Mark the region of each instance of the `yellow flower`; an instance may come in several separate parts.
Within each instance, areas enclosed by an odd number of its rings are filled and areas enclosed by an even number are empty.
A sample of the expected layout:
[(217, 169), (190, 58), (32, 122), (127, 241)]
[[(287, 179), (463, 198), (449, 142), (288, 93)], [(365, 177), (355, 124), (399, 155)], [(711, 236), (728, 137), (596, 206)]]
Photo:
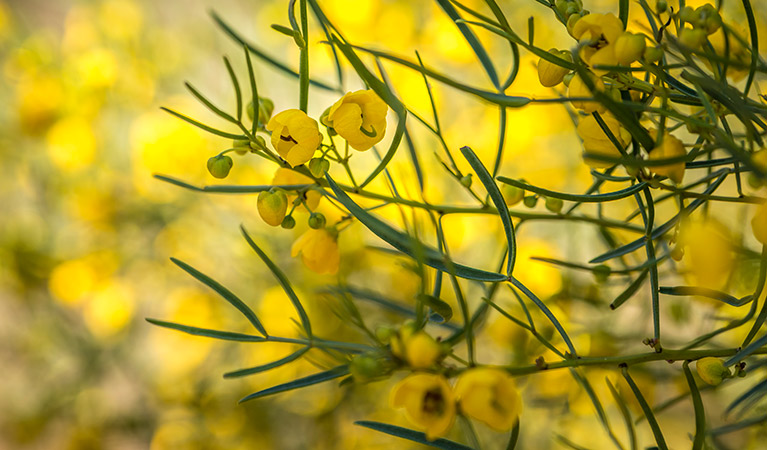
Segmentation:
[[(579, 136), (583, 141), (584, 148), (587, 153), (591, 153), (614, 157), (621, 157), (620, 151), (608, 137), (593, 116), (585, 116), (579, 122), (576, 131)], [(611, 114), (605, 112), (601, 117), (610, 131), (619, 143), (625, 148), (631, 140), (631, 136)], [(613, 163), (585, 157), (584, 160), (589, 166), (598, 168), (611, 167)]]
[[(568, 93), (568, 97), (575, 98), (594, 97), (592, 93), (583, 81), (580, 76), (574, 76), (570, 82)], [(594, 101), (578, 100), (570, 100), (573, 107), (580, 109), (589, 114), (595, 111), (602, 113), (606, 109), (599, 103)], [(605, 89), (603, 81), (589, 72), (589, 76), (595, 85), (596, 89), (602, 91)]]
[(336, 132), (347, 141), (352, 148), (361, 151), (367, 150), (383, 139), (386, 129), (386, 116), (388, 109), (387, 105), (373, 90), (362, 90), (354, 92), (348, 92), (331, 107), (328, 113), (328, 121)]
[(428, 440), (433, 440), (447, 433), (454, 423), (456, 414), (455, 397), (445, 377), (441, 375), (422, 373), (415, 373), (400, 381), (393, 389), (391, 395), (391, 405), (396, 408), (405, 408), (406, 417), (413, 423), (424, 430)]
[[(624, 32), (622, 22), (612, 13), (606, 14), (589, 14), (579, 19), (572, 28), (572, 34), (580, 43), (585, 44), (581, 49), (581, 58), (587, 63), (591, 65), (618, 65), (615, 49), (613, 45)], [(594, 70), (599, 76), (607, 72), (605, 71)]]
[[(314, 182), (311, 178), (287, 168), (280, 168), (276, 171), (272, 181), (272, 185), (282, 186), (297, 185), (313, 184)], [(309, 209), (314, 210), (317, 208), (322, 197), (320, 193), (314, 190), (308, 190), (305, 194), (305, 203)], [(292, 203), (296, 197), (296, 193), (288, 194), (288, 201)], [(298, 208), (304, 208), (302, 206)]]
[[(728, 65), (727, 74), (733, 81), (740, 81), (748, 74), (751, 54), (748, 48), (743, 46), (738, 38), (749, 35), (745, 26), (739, 25), (729, 25), (728, 29), (733, 30), (728, 35), (727, 41), (725, 41), (725, 34), (722, 27), (708, 37), (709, 41), (717, 56), (726, 56), (729, 60), (737, 62), (740, 66)], [(704, 57), (703, 62), (712, 70), (712, 63)]]
[(291, 256), (295, 257), (301, 254), (304, 264), (311, 270), (319, 274), (327, 274), (332, 275), (338, 272), (340, 257), (337, 241), (337, 236), (327, 229), (309, 229), (295, 241), (291, 249)]
[[(714, 218), (709, 218), (703, 221), (694, 221), (684, 222), (680, 228), (678, 242), (685, 250), (685, 265), (686, 271), (691, 278), (690, 283), (697, 285), (718, 290), (725, 288), (735, 261), (734, 249), (735, 245), (732, 235), (726, 226)], [(767, 231), (767, 226), (762, 229)]]
[(767, 245), (767, 203), (762, 203), (764, 204), (759, 205), (755, 214), (751, 221), (752, 230), (755, 237), (761, 244)]
[[(566, 75), (570, 70), (553, 63), (545, 59), (541, 58), (538, 63), (538, 76), (541, 84), (546, 87), (553, 87), (561, 83)], [(564, 59), (571, 60), (570, 52), (563, 51), (561, 52), (554, 48), (548, 50), (551, 54)]]
[[(683, 144), (680, 140), (665, 131), (662, 140), (658, 143), (656, 138), (656, 147), (650, 153), (649, 160), (662, 160), (686, 155), (686, 151)], [(669, 178), (678, 184), (682, 182), (685, 171), (685, 165), (684, 161), (661, 166), (651, 166), (650, 170), (655, 173)], [(657, 131), (651, 130), (651, 135), (655, 138)]]
[(646, 45), (645, 38), (640, 34), (635, 34), (628, 32), (624, 32), (616, 41), (614, 47), (615, 56), (617, 61), (620, 65), (629, 65), (643, 56)]
[(391, 340), (391, 349), (393, 354), (397, 357), (407, 362), (409, 366), (415, 369), (427, 369), (431, 367), (439, 360), (442, 355), (442, 349), (439, 343), (432, 337), (424, 331), (415, 331), (412, 324), (406, 324), (401, 327), (399, 331)]
[(458, 379), (455, 391), (461, 411), (467, 415), (486, 424), (497, 431), (506, 431), (511, 429), (517, 421), (522, 409), (522, 402), (512, 377), (503, 370), (491, 368), (475, 368), (462, 373)]
[(293, 167), (303, 164), (310, 160), (319, 146), (322, 139), (317, 122), (298, 109), (290, 109), (273, 116), (265, 128), (272, 132), (271, 139), (272, 145), (278, 153), (284, 159)]

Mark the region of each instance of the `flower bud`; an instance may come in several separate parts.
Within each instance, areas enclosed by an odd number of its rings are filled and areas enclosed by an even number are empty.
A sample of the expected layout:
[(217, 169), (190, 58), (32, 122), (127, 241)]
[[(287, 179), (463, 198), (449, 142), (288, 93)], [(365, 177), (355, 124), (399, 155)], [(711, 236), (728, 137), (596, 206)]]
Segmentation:
[(574, 14), (570, 15), (567, 19), (566, 27), (568, 31), (568, 32), (572, 37), (573, 33), (573, 27), (574, 29), (576, 23), (583, 17), (581, 12), (581, 14)]
[(209, 158), (207, 162), (207, 168), (210, 174), (215, 177), (221, 179), (226, 178), (230, 171), (233, 166), (233, 161), (230, 156), (222, 155), (216, 155), (216, 156)]
[(250, 146), (252, 150), (264, 150), (267, 148), (265, 139), (261, 136), (257, 135), (254, 140), (250, 142)]
[(506, 184), (501, 185), (501, 191), (507, 205), (508, 206), (513, 206), (523, 200), (525, 194), (524, 190), (518, 187)]
[(681, 44), (686, 47), (693, 50), (697, 50), (701, 46), (704, 41), (706, 37), (705, 31), (701, 29), (683, 28), (679, 34), (678, 39)]
[(472, 174), (468, 174), (462, 177), (461, 176), (460, 182), (464, 187), (469, 188), (471, 187), (472, 183)]
[(656, 3), (656, 12), (659, 14), (664, 13), (668, 8), (668, 4), (667, 0), (657, 0)]
[(648, 64), (657, 62), (661, 60), (664, 54), (662, 47), (646, 47), (643, 53), (643, 60)]
[(356, 382), (367, 382), (386, 375), (392, 370), (390, 366), (382, 355), (376, 352), (369, 352), (352, 357), (349, 365), (349, 369)]
[(274, 109), (274, 105), (273, 101), (267, 98), (261, 97), (259, 100), (259, 123), (264, 124), (268, 123), (272, 115)]
[(676, 245), (672, 250), (671, 249), (670, 256), (673, 260), (678, 262), (682, 260), (684, 256), (684, 247), (680, 245)]
[(320, 213), (312, 213), (308, 220), (309, 227), (313, 229), (317, 229), (324, 228), (326, 224), (326, 219), (324, 215)]
[(696, 27), (705, 30), (706, 34), (710, 35), (716, 32), (721, 26), (722, 22), (720, 14), (712, 4), (704, 4), (696, 9), (697, 18)]
[(615, 42), (615, 54), (619, 64), (628, 65), (642, 57), (646, 46), (644, 36), (639, 34), (635, 34), (628, 32), (624, 32)]
[(285, 217), (288, 204), (287, 197), (284, 191), (280, 189), (274, 189), (271, 191), (263, 191), (259, 193), (257, 201), (257, 207), (259, 214), (264, 221), (268, 224), (275, 227), (281, 225)]
[(563, 206), (563, 200), (558, 198), (546, 197), (545, 201), (545, 205), (546, 209), (554, 213), (558, 213), (562, 210)]
[(596, 280), (601, 283), (607, 280), (611, 273), (611, 268), (605, 264), (601, 264), (596, 266), (591, 270)]
[(290, 215), (285, 217), (284, 218), (280, 224), (282, 228), (287, 229), (291, 229), (295, 227), (296, 223), (295, 219)]
[(381, 326), (375, 329), (375, 333), (377, 338), (384, 344), (389, 343), (392, 338), (396, 335), (396, 330), (389, 326)]
[(247, 139), (234, 139), (233, 142), (232, 147), (236, 149), (235, 151), (238, 155), (242, 155), (246, 154), (249, 150), (250, 146), (250, 141)]
[(697, 20), (697, 15), (692, 7), (686, 6), (679, 11), (679, 17), (682, 21), (690, 23), (695, 23)]
[(404, 342), (405, 358), (408, 363), (412, 368), (419, 369), (426, 369), (431, 367), (435, 364), (442, 354), (442, 348), (440, 344), (424, 331), (419, 331), (414, 334)]
[[(570, 70), (560, 66), (545, 59), (541, 58), (538, 63), (538, 77), (541, 84), (546, 87), (553, 87), (561, 83)], [(548, 50), (551, 54), (561, 58), (570, 61), (572, 57), (569, 52), (561, 52), (554, 48)]]
[(326, 159), (322, 158), (313, 158), (309, 161), (308, 166), (309, 170), (315, 178), (322, 178), (325, 174), (329, 168), (330, 164)]
[(533, 208), (537, 205), (538, 197), (534, 195), (531, 195), (529, 196), (524, 197), (523, 202), (525, 206), (529, 208)]
[(724, 378), (728, 378), (732, 375), (729, 369), (725, 367), (721, 359), (714, 357), (706, 357), (696, 361), (696, 370), (701, 379), (707, 384), (715, 386), (720, 384)]

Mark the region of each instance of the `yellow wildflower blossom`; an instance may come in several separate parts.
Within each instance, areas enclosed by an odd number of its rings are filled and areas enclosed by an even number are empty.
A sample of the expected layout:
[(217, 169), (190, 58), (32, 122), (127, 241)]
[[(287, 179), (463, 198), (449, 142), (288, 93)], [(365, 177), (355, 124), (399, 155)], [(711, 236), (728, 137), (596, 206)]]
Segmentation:
[[(656, 142), (656, 147), (650, 153), (649, 160), (662, 160), (686, 155), (686, 151), (683, 144), (680, 140), (666, 132), (660, 142)], [(679, 162), (661, 166), (651, 166), (650, 170), (659, 175), (665, 176), (672, 180), (678, 184), (682, 182), (685, 171), (685, 163), (681, 161)], [(655, 138), (657, 131), (651, 131), (651, 135)]]
[(400, 381), (393, 389), (391, 395), (391, 405), (396, 408), (405, 408), (406, 417), (417, 426), (424, 430), (428, 440), (433, 440), (447, 433), (454, 423), (456, 413), (455, 398), (445, 376), (426, 373), (415, 373)]
[(755, 214), (751, 221), (752, 231), (756, 239), (762, 244), (767, 245), (767, 203), (762, 203), (764, 204), (759, 205)]
[(458, 379), (455, 391), (461, 411), (465, 414), (486, 424), (497, 431), (506, 431), (511, 429), (517, 421), (522, 409), (522, 402), (512, 377), (503, 370), (491, 368), (475, 368), (462, 373)]
[(303, 164), (310, 160), (321, 143), (322, 136), (319, 132), (317, 121), (307, 116), (303, 111), (296, 109), (290, 109), (273, 116), (265, 128), (272, 132), (271, 139), (272, 145), (278, 153), (284, 159), (293, 167)]
[[(616, 54), (614, 44), (624, 32), (622, 22), (612, 13), (606, 14), (589, 14), (579, 19), (572, 28), (572, 34), (580, 43), (585, 44), (582, 48), (580, 54), (581, 58), (587, 63), (591, 65), (617, 65)], [(605, 71), (594, 71), (599, 75), (604, 74)]]
[(311, 270), (319, 274), (325, 274), (332, 275), (338, 272), (340, 260), (340, 255), (336, 235), (327, 229), (322, 228), (320, 229), (309, 229), (295, 241), (291, 249), (291, 256), (295, 257), (301, 254), (304, 264)]
[(352, 148), (361, 151), (368, 150), (383, 139), (386, 129), (386, 116), (388, 109), (387, 105), (373, 90), (361, 90), (354, 92), (348, 92), (330, 108), (327, 119), (337, 133), (346, 140)]

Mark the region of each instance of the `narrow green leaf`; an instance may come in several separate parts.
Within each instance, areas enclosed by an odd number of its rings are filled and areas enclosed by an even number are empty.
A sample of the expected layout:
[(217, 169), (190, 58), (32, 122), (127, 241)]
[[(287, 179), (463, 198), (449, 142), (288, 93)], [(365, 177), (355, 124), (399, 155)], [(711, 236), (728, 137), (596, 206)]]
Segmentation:
[(644, 413), (651, 428), (658, 446), (659, 450), (669, 450), (662, 432), (653, 412), (640, 390), (628, 373), (627, 367), (623, 366), (622, 369), (622, 374), (631, 389)]
[[(299, 67), (299, 107), (303, 112), (308, 112), (308, 95), (310, 75), (309, 74), (309, 59), (308, 28), (308, 20), (306, 0), (300, 0), (301, 24), (301, 34), (303, 37), (303, 47), (301, 45)], [(291, 13), (291, 18), (293, 17)]]
[(393, 425), (371, 421), (356, 421), (354, 424), (414, 442), (443, 450), (473, 450), (472, 448), (452, 441), (441, 438), (431, 441), (427, 439), (424, 433)]
[[(352, 200), (335, 182), (327, 173), (326, 178), (338, 201), (345, 206), (354, 217), (380, 238), (398, 250), (416, 259), (419, 254), (423, 255), (425, 264), (445, 272), (450, 272), (445, 261), (445, 256), (435, 249), (415, 243), (413, 238), (395, 229), (363, 209)], [(456, 263), (452, 263), (457, 277), (481, 281), (504, 281), (509, 278), (501, 274), (473, 268)]]
[(622, 293), (618, 295), (614, 301), (610, 305), (610, 309), (614, 310), (618, 308), (636, 293), (636, 292), (642, 285), (645, 279), (649, 273), (650, 268), (645, 268), (639, 275)]
[(694, 378), (689, 368), (689, 361), (685, 361), (683, 365), (684, 372), (689, 387), (694, 409), (696, 430), (693, 442), (692, 450), (700, 450), (704, 447), (706, 425), (705, 412), (700, 393)]
[(242, 120), (242, 95), (240, 86), (238, 80), (229, 60), (226, 56), (223, 59), (232, 82), (235, 92), (237, 113), (236, 117), (238, 122)]
[(615, 401), (618, 406), (627, 428), (631, 450), (637, 450), (636, 432), (629, 408), (622, 396), (609, 380), (609, 378), (605, 377), (605, 381)]
[(599, 398), (587, 378), (580, 374), (576, 368), (570, 368), (571, 374), (586, 392), (590, 399), (599, 419), (603, 426), (606, 432), (617, 449), (622, 450), (624, 449), (613, 432), (606, 413)]
[(518, 419), (512, 429), (511, 432), (508, 443), (507, 442), (506, 450), (514, 450), (516, 447), (518, 441), (520, 429), (520, 420)]
[(235, 134), (222, 131), (201, 123), (187, 116), (165, 107), (159, 108), (187, 122), (212, 134), (217, 135), (221, 137), (232, 139), (246, 139), (247, 137), (241, 134)]
[(216, 106), (196, 89), (191, 83), (185, 81), (185, 85), (190, 92), (193, 96), (210, 110), (217, 115), (222, 118), (233, 123), (237, 124), (239, 121), (229, 114), (222, 110)]
[(292, 38), (294, 37), (294, 32), (293, 28), (288, 27), (278, 24), (273, 24), (272, 23), (271, 28), (280, 33), (284, 35), (288, 36)]
[[(281, 71), (296, 78), (300, 75), (298, 73), (271, 57), (251, 43), (247, 41), (242, 37), (215, 12), (211, 11), (211, 16), (218, 26), (231, 38), (239, 44), (244, 46), (251, 52), (259, 58)], [(314, 80), (309, 80), (309, 83), (316, 87), (329, 91), (340, 92), (340, 88), (335, 88), (325, 83)]]
[(469, 28), (467, 24), (462, 22), (462, 18), (453, 6), (448, 0), (437, 0), (437, 2), (443, 10), (457, 26), (461, 33), (476, 55), (496, 89), (501, 90), (499, 79), (490, 57), (474, 32)]
[(499, 213), (503, 225), (507, 240), (508, 250), (507, 273), (511, 277), (516, 259), (516, 239), (508, 208), (501, 193), (490, 174), (482, 163), (470, 147), (464, 145), (460, 150), (475, 172), (490, 196)]
[(260, 248), (252, 239), (243, 226), (241, 226), (241, 232), (249, 245), (254, 250), (267, 266), (277, 279), (298, 313), (301, 321), (301, 324), (308, 336), (312, 336), (311, 326), (309, 318), (306, 312), (291, 285), (288, 279), (285, 275)]
[(430, 308), (437, 314), (442, 317), (444, 323), (451, 319), (453, 315), (453, 311), (450, 305), (444, 301), (436, 297), (426, 294), (419, 294), (417, 298), (421, 302), (426, 305)]
[(286, 383), (275, 386), (249, 395), (239, 400), (238, 404), (255, 399), (271, 395), (301, 388), (317, 384), (344, 376), (348, 374), (349, 370), (347, 365), (342, 365), (326, 371), (318, 373)]
[(310, 347), (303, 347), (297, 351), (279, 360), (266, 364), (250, 368), (243, 369), (226, 373), (224, 374), (224, 378), (234, 378), (246, 376), (270, 370), (281, 366), (296, 360), (309, 351)]
[(557, 198), (568, 201), (587, 203), (600, 203), (608, 201), (613, 201), (625, 198), (631, 196), (640, 191), (647, 186), (647, 182), (642, 182), (621, 190), (601, 194), (585, 195), (562, 193), (549, 190), (528, 184), (524, 182), (499, 175), (496, 179), (501, 182), (507, 184), (547, 197)]
[(260, 336), (249, 335), (245, 334), (207, 329), (158, 320), (150, 318), (145, 318), (146, 321), (154, 325), (179, 331), (192, 335), (206, 337), (223, 340), (242, 342), (265, 342), (268, 340)]
[(261, 334), (268, 338), (268, 334), (252, 309), (233, 293), (225, 287), (213, 279), (184, 262), (175, 258), (170, 258), (172, 262), (191, 275), (196, 279), (212, 289), (231, 304), (243, 314)]
[(689, 286), (662, 286), (658, 291), (662, 294), (677, 296), (701, 296), (717, 300), (732, 306), (739, 307), (749, 303), (753, 298), (750, 294), (740, 299), (734, 297), (723, 292), (703, 287)]
[(250, 54), (247, 47), (243, 45), (247, 66), (251, 91), (251, 100), (254, 109), (251, 130), (253, 135), (255, 136), (259, 125), (259, 99), (258, 90)]
[(623, 28), (625, 31), (628, 25), (629, 7), (629, 0), (619, 0), (619, 18), (623, 24)]
[(534, 18), (535, 17), (531, 16), (528, 19), (528, 44), (531, 46), (535, 45), (534, 44), (534, 34), (535, 36), (534, 27)]
[(750, 0), (742, 0), (747, 19), (750, 34), (751, 46), (750, 52), (751, 54), (751, 59), (748, 77), (743, 93), (747, 97), (754, 79), (759, 58), (759, 52), (758, 45), (759, 47), (758, 30), (752, 6), (751, 5)]
[(534, 302), (539, 309), (544, 313), (560, 335), (567, 346), (570, 354), (574, 357), (578, 355), (570, 338), (556, 317), (546, 305), (525, 286), (520, 281), (513, 277), (510, 280), (515, 287), (523, 292), (530, 300)]
[(736, 354), (723, 363), (728, 367), (733, 365), (736, 363), (741, 361), (754, 352), (767, 344), (767, 334), (752, 342), (747, 346), (741, 350)]

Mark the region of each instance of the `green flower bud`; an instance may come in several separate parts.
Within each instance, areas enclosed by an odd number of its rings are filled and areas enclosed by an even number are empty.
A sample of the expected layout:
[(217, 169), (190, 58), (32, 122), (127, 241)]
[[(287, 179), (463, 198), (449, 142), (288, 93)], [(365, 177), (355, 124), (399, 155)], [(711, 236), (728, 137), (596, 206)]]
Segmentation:
[(605, 264), (601, 264), (596, 266), (591, 270), (596, 280), (601, 283), (607, 280), (611, 273), (611, 268)]
[(252, 121), (254, 116), (254, 105), (252, 101), (253, 100), (249, 101), (246, 107), (246, 113), (249, 120)]
[(263, 126), (268, 123), (272, 115), (274, 108), (274, 104), (272, 100), (267, 98), (261, 97), (259, 100), (259, 123)]
[(720, 14), (712, 4), (704, 4), (696, 9), (697, 19), (694, 25), (698, 28), (704, 29), (707, 35), (715, 33), (721, 26), (722, 22)]
[(308, 220), (308, 224), (310, 228), (317, 229), (324, 228), (326, 224), (326, 219), (324, 215), (320, 213), (312, 213)]
[(295, 227), (296, 223), (295, 219), (292, 216), (288, 215), (290, 216), (285, 216), (281, 223), (281, 227), (285, 229), (291, 229)]
[(529, 196), (524, 197), (523, 202), (524, 205), (529, 208), (533, 208), (537, 205), (538, 197), (534, 195), (531, 195)]
[(501, 191), (507, 205), (508, 206), (513, 206), (523, 200), (525, 194), (524, 190), (518, 187), (506, 184), (501, 185)]
[(643, 60), (648, 64), (652, 63), (656, 63), (662, 59), (664, 53), (662, 47), (646, 47), (643, 53)]
[(732, 375), (729, 369), (725, 367), (723, 362), (721, 359), (714, 357), (706, 357), (696, 361), (696, 370), (701, 379), (708, 384), (715, 386), (720, 384), (724, 378), (730, 378)]
[(263, 191), (259, 193), (257, 201), (257, 207), (259, 214), (264, 221), (268, 224), (275, 227), (282, 224), (287, 210), (288, 202), (285, 192), (280, 189), (275, 189), (272, 191)]
[(234, 139), (233, 142), (232, 147), (236, 149), (235, 152), (240, 155), (244, 155), (248, 152), (250, 145), (250, 141), (247, 139)]
[(395, 329), (389, 326), (379, 326), (375, 331), (376, 337), (384, 344), (388, 343), (391, 339), (396, 333)]
[(330, 164), (326, 159), (322, 158), (313, 158), (309, 161), (308, 166), (309, 170), (315, 178), (319, 178), (323, 177), (329, 168)]
[(460, 179), (460, 183), (466, 188), (470, 188), (472, 184), (472, 174), (467, 174)]
[(686, 6), (679, 11), (679, 17), (682, 21), (690, 23), (695, 23), (698, 17), (694, 9), (690, 6)]
[(684, 256), (684, 250), (683, 246), (679, 245), (677, 245), (671, 250), (670, 255), (670, 256), (673, 260), (678, 262), (681, 261)]
[(545, 200), (545, 208), (552, 212), (558, 213), (562, 210), (563, 206), (563, 200), (558, 198), (548, 197)]
[(221, 179), (226, 178), (230, 171), (233, 166), (233, 161), (230, 156), (222, 155), (216, 155), (216, 156), (209, 158), (207, 162), (207, 168), (210, 174), (215, 177)]
[(556, 10), (560, 13), (559, 14), (565, 17), (568, 17), (566, 13), (568, 7), (571, 3), (567, 0), (556, 0), (555, 3)]
[(254, 140), (250, 142), (250, 146), (252, 150), (264, 150), (267, 148), (265, 139), (261, 136), (257, 135)]
[(693, 50), (697, 50), (702, 44), (705, 40), (706, 36), (705, 31), (701, 29), (683, 28), (679, 34), (678, 39), (681, 44), (686, 47)]
[(656, 5), (656, 11), (658, 14), (663, 13), (668, 10), (668, 5), (667, 0), (657, 0)]
[(764, 184), (764, 179), (752, 172), (748, 174), (747, 181), (750, 187), (754, 189), (758, 189), (762, 187)]
[(356, 382), (367, 382), (383, 376), (388, 375), (391, 371), (391, 366), (381, 354), (370, 352), (366, 353), (354, 356), (350, 362), (349, 369)]

